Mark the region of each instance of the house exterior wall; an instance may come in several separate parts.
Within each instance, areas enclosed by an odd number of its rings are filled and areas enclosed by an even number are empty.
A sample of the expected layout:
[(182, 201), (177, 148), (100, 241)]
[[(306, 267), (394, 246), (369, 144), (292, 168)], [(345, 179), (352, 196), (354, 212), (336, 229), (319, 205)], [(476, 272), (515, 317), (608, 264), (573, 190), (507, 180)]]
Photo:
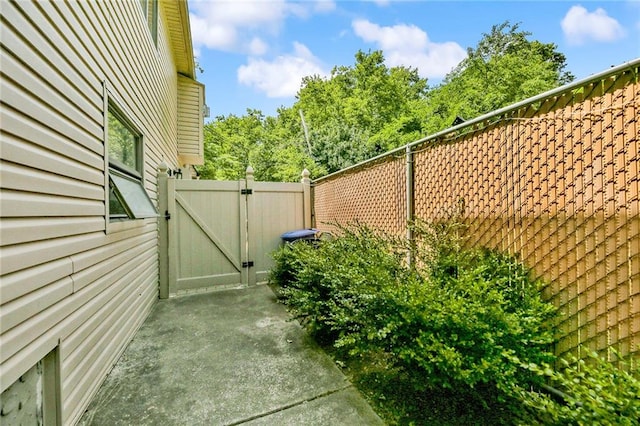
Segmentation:
[(176, 19), (179, 2), (159, 2), (156, 45), (139, 1), (2, 1), (1, 15), (0, 86), (1, 158), (0, 235), (0, 393), (52, 351), (57, 351), (59, 414), (62, 424), (75, 424), (103, 379), (150, 311), (158, 297), (157, 218), (109, 224), (105, 202), (108, 198), (107, 160), (105, 153), (105, 118), (108, 101), (114, 101), (143, 136), (143, 184), (153, 203), (157, 203), (157, 165), (164, 160), (171, 168), (178, 168), (178, 72), (175, 57), (184, 62), (185, 51), (176, 52), (176, 39), (190, 43), (190, 36), (177, 33), (171, 22), (177, 19), (183, 30), (189, 26), (186, 5)]
[(179, 159), (182, 164), (200, 165), (204, 164), (203, 133), (203, 126), (204, 86), (184, 76), (178, 76), (178, 149)]

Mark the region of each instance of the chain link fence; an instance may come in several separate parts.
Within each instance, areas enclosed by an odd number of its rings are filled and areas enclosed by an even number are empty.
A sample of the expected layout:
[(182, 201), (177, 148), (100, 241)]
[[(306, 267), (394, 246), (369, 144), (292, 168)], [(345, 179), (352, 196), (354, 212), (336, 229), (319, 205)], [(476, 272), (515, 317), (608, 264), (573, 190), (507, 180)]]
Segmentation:
[(544, 294), (560, 309), (556, 352), (559, 356), (569, 352), (580, 356), (580, 347), (596, 351), (613, 347), (623, 354), (640, 354), (640, 133), (638, 114), (640, 107), (639, 60), (462, 124), (423, 140), (316, 181), (314, 185), (315, 224), (319, 228), (331, 232), (333, 223), (347, 224), (357, 221), (394, 234), (404, 235), (409, 219), (418, 218), (430, 221), (447, 219), (453, 211), (461, 213), (468, 225), (469, 245), (495, 248), (515, 254), (548, 283)]

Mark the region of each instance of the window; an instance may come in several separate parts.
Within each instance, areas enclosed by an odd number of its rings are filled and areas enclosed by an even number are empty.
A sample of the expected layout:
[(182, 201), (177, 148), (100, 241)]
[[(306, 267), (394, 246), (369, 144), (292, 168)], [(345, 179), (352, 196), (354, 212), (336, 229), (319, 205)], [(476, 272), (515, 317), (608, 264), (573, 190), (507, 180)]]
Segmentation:
[(157, 213), (144, 188), (142, 177), (142, 137), (124, 117), (122, 113), (113, 105), (109, 102), (107, 122), (108, 131), (107, 136), (107, 151), (109, 166), (109, 218), (111, 222), (132, 219), (156, 217)]
[(158, 0), (140, 0), (140, 2), (144, 18), (148, 25), (154, 43), (157, 47), (158, 19)]

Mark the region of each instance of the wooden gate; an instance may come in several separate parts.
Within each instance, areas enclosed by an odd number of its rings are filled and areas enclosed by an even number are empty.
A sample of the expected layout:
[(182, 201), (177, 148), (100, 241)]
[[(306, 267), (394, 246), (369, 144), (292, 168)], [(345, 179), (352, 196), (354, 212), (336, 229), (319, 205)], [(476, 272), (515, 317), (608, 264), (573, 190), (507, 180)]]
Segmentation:
[(248, 167), (246, 179), (236, 181), (183, 180), (170, 177), (161, 168), (159, 172), (159, 207), (164, 216), (160, 226), (160, 298), (200, 290), (247, 286), (266, 281), (272, 264), (271, 253), (279, 247), (281, 233), (311, 227), (310, 200), (310, 181), (305, 170), (301, 183), (254, 182), (252, 169)]

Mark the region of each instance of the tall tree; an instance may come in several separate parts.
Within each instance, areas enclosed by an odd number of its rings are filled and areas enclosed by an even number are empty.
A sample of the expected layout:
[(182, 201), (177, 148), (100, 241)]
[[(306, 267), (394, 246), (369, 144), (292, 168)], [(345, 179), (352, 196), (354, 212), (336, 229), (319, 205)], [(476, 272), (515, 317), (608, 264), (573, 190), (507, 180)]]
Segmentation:
[(260, 111), (254, 110), (247, 110), (247, 115), (240, 117), (233, 115), (216, 117), (213, 121), (204, 126), (204, 142), (205, 164), (200, 171), (201, 178), (207, 179), (230, 180), (239, 179), (245, 175), (245, 171), (250, 162), (250, 154), (261, 142), (263, 134), (262, 124), (264, 117)]
[(504, 22), (483, 35), (476, 47), (468, 49), (468, 56), (435, 88), (429, 89), (426, 79), (420, 78), (416, 69), (404, 67), (386, 67), (382, 51), (356, 52), (354, 65), (334, 67), (329, 77), (309, 76), (305, 78), (293, 106), (279, 108), (277, 117), (265, 117), (260, 111), (248, 110), (245, 116), (219, 117), (205, 126), (205, 165), (202, 169), (202, 177), (214, 179), (237, 179), (243, 177), (248, 164), (254, 167), (257, 180), (298, 181), (301, 169), (308, 168), (314, 177), (340, 169), (451, 126), (456, 116), (469, 119), (505, 106), (571, 81), (574, 77), (566, 71), (566, 59), (555, 44), (529, 40), (531, 34), (520, 30), (519, 25)]
[(306, 77), (292, 109), (303, 111), (310, 138), (313, 158), (330, 172), (334, 171), (411, 141), (420, 135), (420, 121), (416, 112), (419, 104), (424, 101), (427, 89), (427, 80), (419, 77), (416, 69), (402, 67), (388, 68), (384, 63), (384, 57), (381, 51), (366, 52), (358, 51), (355, 56), (355, 65), (335, 67), (327, 80), (318, 76)]
[(304, 150), (302, 144), (296, 139), (296, 135), (284, 125), (281, 117), (265, 117), (260, 110), (247, 110), (247, 114), (240, 117), (233, 115), (216, 117), (212, 122), (206, 124), (204, 128), (205, 165), (200, 168), (201, 179), (234, 180), (244, 178), (247, 166), (251, 165), (255, 171), (255, 179), (265, 181), (299, 181), (301, 172), (305, 167), (315, 176), (320, 176), (326, 172), (319, 168)]
[(489, 33), (485, 33), (476, 47), (468, 49), (468, 55), (444, 80), (442, 84), (432, 90), (428, 96), (427, 109), (428, 113), (424, 128), (430, 133), (449, 127), (457, 116), (469, 119), (514, 103), (571, 81), (575, 78), (566, 70), (566, 57), (557, 50), (557, 45), (528, 39), (531, 33), (519, 30), (519, 24), (512, 24), (507, 21), (499, 25), (494, 25)]

